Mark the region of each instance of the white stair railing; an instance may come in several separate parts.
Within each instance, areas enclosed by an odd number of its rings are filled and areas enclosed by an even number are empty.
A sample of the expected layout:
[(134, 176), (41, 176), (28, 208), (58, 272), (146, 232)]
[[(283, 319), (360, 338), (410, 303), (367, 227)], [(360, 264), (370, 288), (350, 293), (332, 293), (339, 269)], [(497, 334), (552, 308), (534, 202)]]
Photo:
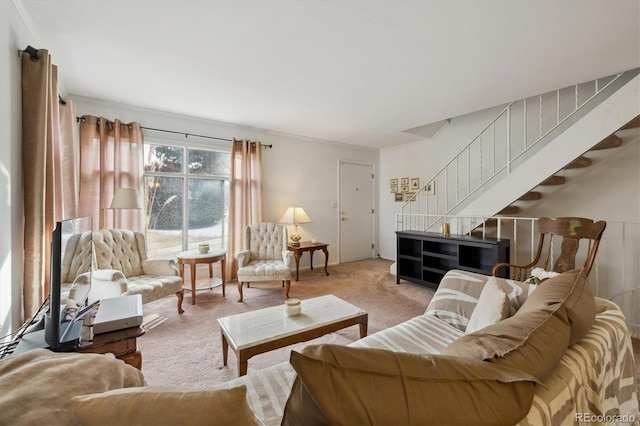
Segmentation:
[[(475, 137), (406, 202), (402, 205), (396, 228), (400, 230), (437, 230), (446, 217), (454, 214), (463, 203), (490, 183), (500, 174), (510, 174), (515, 167), (555, 137), (554, 131), (567, 122), (580, 111), (601, 102), (609, 93), (603, 94), (606, 89), (610, 88), (614, 91), (639, 73), (639, 69), (630, 71), (513, 102), (506, 107)], [(467, 232), (474, 228), (467, 228)]]

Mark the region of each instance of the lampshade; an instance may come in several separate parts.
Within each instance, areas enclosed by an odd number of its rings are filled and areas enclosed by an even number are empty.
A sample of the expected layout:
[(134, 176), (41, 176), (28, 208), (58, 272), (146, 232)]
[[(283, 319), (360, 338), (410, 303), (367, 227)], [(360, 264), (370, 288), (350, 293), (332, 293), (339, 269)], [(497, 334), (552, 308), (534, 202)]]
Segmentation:
[(119, 188), (115, 190), (113, 199), (109, 209), (140, 209), (143, 207), (137, 190), (135, 189)]
[(279, 221), (280, 223), (291, 224), (296, 225), (302, 223), (311, 223), (312, 221), (305, 211), (302, 207), (289, 207), (285, 213)]

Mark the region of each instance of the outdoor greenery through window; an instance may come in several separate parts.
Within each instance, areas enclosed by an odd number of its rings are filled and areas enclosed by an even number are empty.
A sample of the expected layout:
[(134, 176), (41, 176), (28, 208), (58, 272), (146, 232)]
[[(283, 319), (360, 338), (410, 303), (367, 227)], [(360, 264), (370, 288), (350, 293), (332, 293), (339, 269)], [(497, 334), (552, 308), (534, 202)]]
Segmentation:
[(144, 143), (144, 171), (146, 199), (146, 226), (148, 250), (149, 257), (171, 257), (183, 250), (197, 248), (199, 243), (209, 243), (211, 248), (226, 248), (227, 240), (227, 218), (230, 168), (230, 153), (226, 152), (150, 143)]

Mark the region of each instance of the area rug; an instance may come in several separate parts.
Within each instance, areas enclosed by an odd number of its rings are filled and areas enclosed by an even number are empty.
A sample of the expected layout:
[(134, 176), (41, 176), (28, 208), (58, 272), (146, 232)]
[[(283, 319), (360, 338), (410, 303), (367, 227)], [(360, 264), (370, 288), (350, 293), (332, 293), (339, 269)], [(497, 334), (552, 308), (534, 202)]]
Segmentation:
[[(237, 376), (236, 357), (233, 351), (229, 350), (228, 365), (223, 367), (221, 347), (221, 338), (217, 318), (271, 306), (282, 305), (284, 300), (283, 288), (279, 282), (255, 283), (244, 289), (244, 301), (239, 304), (236, 282), (226, 285), (226, 297), (222, 297), (222, 287), (197, 291), (197, 304), (192, 306), (190, 291), (186, 291), (183, 304), (184, 314), (178, 316), (175, 297), (168, 297), (143, 305), (146, 333), (137, 340), (143, 359), (142, 369), (149, 385), (209, 386), (225, 382)], [(390, 261), (378, 259), (329, 266), (329, 276), (324, 275), (324, 268), (300, 271), (300, 280), (291, 284), (290, 296), (303, 299), (328, 294), (333, 294), (367, 311), (369, 315), (369, 334), (392, 326), (423, 313), (433, 294), (432, 289), (403, 281), (398, 286), (395, 276), (389, 273)], [(357, 325), (313, 340), (255, 356), (248, 361), (248, 373), (288, 361), (291, 349), (299, 349), (310, 343), (329, 342), (347, 345), (360, 337)], [(207, 285), (207, 279), (197, 283), (201, 287)]]

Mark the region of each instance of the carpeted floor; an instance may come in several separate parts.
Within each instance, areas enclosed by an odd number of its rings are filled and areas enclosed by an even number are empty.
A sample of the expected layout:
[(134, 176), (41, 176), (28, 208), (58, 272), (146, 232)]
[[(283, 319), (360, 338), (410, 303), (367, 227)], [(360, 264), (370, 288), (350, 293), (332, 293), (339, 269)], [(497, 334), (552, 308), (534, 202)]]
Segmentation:
[[(220, 333), (217, 318), (252, 310), (282, 304), (284, 299), (283, 289), (278, 282), (256, 283), (244, 289), (244, 301), (239, 304), (236, 282), (226, 286), (226, 297), (222, 297), (221, 287), (197, 292), (197, 304), (192, 306), (190, 292), (186, 292), (183, 304), (184, 314), (178, 316), (175, 297), (168, 297), (144, 305), (144, 315), (150, 322), (145, 326), (146, 332), (138, 341), (143, 358), (143, 371), (149, 385), (209, 386), (227, 381), (237, 376), (235, 352), (229, 350), (228, 366), (224, 367), (222, 361)], [(423, 313), (433, 294), (431, 289), (410, 283), (395, 284), (395, 277), (389, 273), (390, 261), (378, 259), (329, 266), (329, 276), (324, 275), (324, 268), (300, 271), (300, 282), (292, 281), (290, 297), (308, 298), (331, 293), (369, 312), (369, 335)], [(299, 349), (311, 342), (306, 342), (255, 356), (249, 360), (248, 372), (254, 371), (288, 360), (291, 349)], [(360, 338), (357, 325), (310, 341), (347, 344)]]
[[(149, 385), (173, 385), (202, 387), (222, 383), (237, 376), (235, 354), (230, 349), (228, 367), (222, 364), (220, 333), (217, 318), (283, 303), (283, 290), (278, 283), (256, 283), (244, 291), (244, 303), (238, 303), (236, 282), (226, 286), (226, 297), (222, 297), (221, 287), (197, 292), (197, 305), (192, 305), (190, 292), (186, 292), (183, 306), (185, 313), (178, 316), (175, 297), (169, 297), (144, 305), (145, 318), (150, 321), (146, 326), (146, 334), (137, 340), (143, 357), (143, 371)], [(292, 281), (290, 297), (308, 298), (330, 293), (366, 310), (369, 314), (369, 334), (391, 326), (423, 313), (433, 294), (433, 290), (407, 282), (396, 285), (394, 276), (388, 272), (391, 261), (375, 259), (332, 266), (328, 269), (331, 275), (325, 277), (323, 267), (300, 272), (300, 282)], [(328, 342), (347, 344), (359, 338), (358, 327), (354, 326), (309, 342), (302, 343), (255, 356), (249, 360), (249, 373), (288, 360), (290, 351), (315, 342)], [(634, 353), (636, 364), (636, 384), (640, 391), (640, 340), (633, 339)]]

